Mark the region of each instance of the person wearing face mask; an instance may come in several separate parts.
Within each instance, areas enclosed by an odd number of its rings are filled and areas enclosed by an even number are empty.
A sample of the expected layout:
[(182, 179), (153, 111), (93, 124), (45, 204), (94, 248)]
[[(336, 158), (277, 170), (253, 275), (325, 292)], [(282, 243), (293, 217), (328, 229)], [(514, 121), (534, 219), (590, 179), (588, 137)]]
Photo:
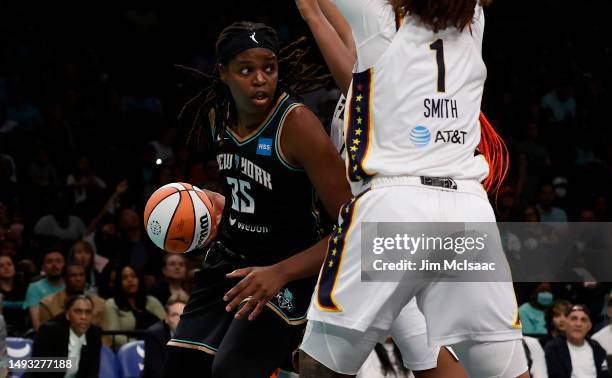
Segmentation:
[(542, 336), (548, 333), (546, 326), (545, 309), (553, 303), (553, 295), (551, 291), (551, 285), (547, 282), (542, 282), (531, 292), (530, 301), (525, 303), (519, 307), (519, 316), (522, 324), (523, 334), (535, 336)]
[(166, 302), (166, 317), (153, 325), (147, 329), (145, 339), (145, 351), (144, 368), (140, 378), (155, 378), (162, 377), (163, 367), (166, 357), (166, 344), (174, 334), (184, 308), (188, 300), (188, 296), (184, 293), (172, 294)]

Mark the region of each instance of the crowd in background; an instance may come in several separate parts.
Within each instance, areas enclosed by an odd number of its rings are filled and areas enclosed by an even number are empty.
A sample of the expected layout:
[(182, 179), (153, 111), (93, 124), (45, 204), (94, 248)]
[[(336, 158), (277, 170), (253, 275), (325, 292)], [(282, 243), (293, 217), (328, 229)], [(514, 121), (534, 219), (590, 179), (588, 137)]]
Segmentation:
[[(284, 42), (308, 33), (291, 1), (251, 2), (225, 1), (224, 6), (187, 0), (177, 3), (135, 1), (123, 4), (5, 2), (0, 5), (0, 291), (8, 335), (35, 337), (37, 330), (51, 319), (64, 316), (64, 300), (79, 293), (89, 293), (93, 324), (105, 330), (143, 330), (167, 318), (168, 298), (187, 298), (198, 257), (162, 254), (148, 239), (141, 222), (144, 204), (153, 191), (166, 183), (182, 181), (213, 190), (218, 189), (216, 161), (207, 151), (196, 152), (184, 144), (188, 123), (175, 120), (182, 104), (200, 88), (174, 71), (176, 62), (208, 72), (214, 65), (214, 43), (217, 33), (230, 22), (243, 19), (262, 21), (275, 27)], [(612, 134), (610, 119), (612, 52), (608, 39), (611, 27), (604, 17), (612, 5), (590, 0), (570, 5), (550, 0), (533, 3), (494, 4), (488, 12), (483, 54), (489, 71), (482, 109), (507, 142), (511, 157), (508, 176), (497, 197), (492, 198), (499, 222), (611, 222)], [(611, 287), (603, 277), (583, 273), (581, 283), (537, 283), (516, 285), (526, 335), (553, 338), (555, 305), (582, 303), (588, 308), (591, 323), (601, 329), (609, 319), (607, 303)], [(339, 93), (333, 87), (304, 99), (328, 126)], [(103, 342), (115, 348), (127, 342), (129, 335), (105, 335)], [(610, 349), (612, 336), (601, 346)]]

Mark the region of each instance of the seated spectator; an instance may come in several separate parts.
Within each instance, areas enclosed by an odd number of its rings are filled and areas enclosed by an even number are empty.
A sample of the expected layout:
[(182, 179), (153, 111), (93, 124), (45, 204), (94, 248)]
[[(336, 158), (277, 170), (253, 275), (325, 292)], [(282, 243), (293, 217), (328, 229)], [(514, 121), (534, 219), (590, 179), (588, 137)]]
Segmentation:
[(561, 222), (566, 223), (568, 219), (566, 212), (562, 209), (558, 207), (553, 206), (555, 199), (555, 193), (554, 188), (552, 184), (545, 184), (540, 188), (539, 199), (538, 203), (536, 207), (540, 217), (541, 222), (545, 222), (552, 223)]
[(548, 376), (544, 350), (539, 342), (536, 338), (525, 336), (523, 339), (523, 344), (527, 360), (529, 371), (531, 378), (547, 378)]
[(55, 187), (59, 185), (59, 179), (55, 167), (51, 161), (48, 150), (44, 145), (39, 145), (33, 157), (33, 160), (28, 167), (27, 172), (30, 182), (36, 186), (43, 188), (51, 187)]
[[(146, 295), (143, 285), (142, 279), (137, 275), (136, 271), (133, 267), (128, 265), (120, 269), (116, 275), (114, 286), (115, 290), (115, 296), (106, 301), (106, 317), (108, 330), (113, 331), (122, 331), (145, 330), (151, 326), (159, 320), (164, 319), (166, 315), (164, 308), (156, 298)], [(127, 336), (120, 335), (113, 337), (112, 343), (117, 349), (129, 341)], [(105, 341), (111, 344), (111, 339)]]
[(105, 314), (105, 301), (93, 293), (85, 292), (86, 283), (85, 282), (85, 270), (82, 265), (74, 263), (69, 263), (64, 266), (63, 272), (63, 276), (65, 284), (65, 289), (46, 297), (41, 300), (39, 308), (39, 323), (43, 324), (61, 314), (64, 310), (65, 303), (68, 298), (76, 295), (87, 294), (91, 300), (93, 304), (92, 323), (100, 327), (104, 328)]
[[(133, 266), (140, 276), (152, 272), (153, 257), (157, 256), (159, 249), (155, 248), (145, 232), (139, 215), (132, 208), (123, 208), (119, 214), (119, 238), (118, 247), (121, 252), (120, 257), (122, 263), (128, 265)], [(154, 270), (157, 274), (160, 270), (161, 264), (158, 264), (158, 268)], [(155, 282), (155, 277), (150, 277), (151, 285)]]
[(609, 324), (605, 326), (598, 331), (594, 335), (593, 333), (592, 339), (598, 342), (605, 350), (607, 355), (612, 355), (612, 296), (610, 296), (608, 300), (607, 309)]
[(36, 223), (34, 227), (34, 234), (39, 236), (56, 238), (62, 241), (67, 241), (71, 242), (82, 238), (85, 232), (86, 228), (83, 222), (79, 217), (70, 214), (70, 201), (66, 194), (61, 192), (56, 196), (53, 208), (52, 213), (41, 217)]
[(174, 334), (184, 308), (188, 300), (188, 296), (183, 293), (171, 295), (166, 304), (166, 315), (165, 319), (159, 321), (147, 329), (145, 341), (145, 351), (144, 368), (140, 378), (153, 378), (157, 377), (161, 378), (166, 357), (166, 344)]
[(558, 337), (549, 342), (545, 348), (545, 354), (548, 372), (548, 376), (552, 378), (581, 378), (593, 377), (600, 378), (609, 377), (606, 362), (606, 353), (599, 343), (586, 337), (592, 326), (590, 318), (590, 313), (587, 307), (583, 305), (573, 305), (566, 315), (567, 321), (566, 334)]
[(391, 377), (395, 378), (414, 377), (411, 373), (404, 365), (399, 349), (390, 337), (383, 344), (377, 343), (374, 349), (370, 354), (360, 369), (355, 378), (378, 378)]
[(102, 179), (95, 175), (91, 168), (89, 158), (85, 156), (80, 156), (77, 162), (76, 171), (68, 175), (67, 179), (66, 186), (72, 190), (74, 194), (74, 203), (78, 205), (88, 200), (88, 191), (90, 195), (92, 191), (98, 191), (106, 188), (106, 184)]
[(568, 300), (556, 300), (545, 312), (546, 326), (548, 330), (548, 334), (545, 336), (539, 339), (541, 346), (543, 347), (552, 339), (565, 333), (566, 325), (566, 313), (568, 312), (572, 305)]
[(95, 268), (95, 254), (92, 245), (86, 241), (78, 240), (80, 241), (75, 242), (69, 252), (67, 260), (69, 264), (73, 263), (82, 265), (85, 269), (86, 287), (89, 293), (97, 293), (98, 289), (99, 274)]
[(0, 293), (3, 299), (2, 304), (2, 313), (7, 324), (7, 331), (10, 336), (19, 334), (25, 330), (26, 311), (24, 310), (25, 288), (22, 282), (16, 279), (16, 273), (13, 259), (9, 256), (0, 256)]
[(165, 303), (171, 295), (180, 294), (186, 294), (186, 293), (182, 285), (186, 278), (187, 272), (186, 259), (184, 255), (178, 254), (166, 253), (163, 258), (164, 263), (162, 268), (163, 280), (157, 282), (155, 286), (150, 290), (150, 294), (157, 298), (161, 303)]
[(519, 307), (519, 316), (521, 321), (523, 333), (527, 335), (538, 336), (542, 336), (547, 334), (545, 315), (544, 309), (552, 304), (553, 299), (553, 295), (551, 291), (550, 283), (544, 282), (534, 288), (530, 296), (530, 301), (525, 303)]
[(85, 295), (79, 295), (68, 298), (65, 309), (65, 315), (46, 323), (40, 327), (33, 345), (32, 358), (41, 357), (67, 357), (76, 358), (77, 371), (73, 372), (41, 373), (27, 373), (26, 377), (33, 376), (39, 376), (63, 378), (82, 377), (93, 378), (98, 376), (100, 360), (101, 342), (101, 332), (100, 328), (92, 324), (93, 302)]
[(62, 273), (64, 265), (64, 257), (62, 253), (56, 250), (50, 250), (43, 255), (42, 269), (44, 277), (37, 281), (30, 283), (27, 290), (25, 299), (24, 308), (29, 310), (30, 317), (34, 328), (37, 330), (40, 324), (39, 317), (39, 311), (40, 301), (45, 297), (64, 289), (64, 283)]

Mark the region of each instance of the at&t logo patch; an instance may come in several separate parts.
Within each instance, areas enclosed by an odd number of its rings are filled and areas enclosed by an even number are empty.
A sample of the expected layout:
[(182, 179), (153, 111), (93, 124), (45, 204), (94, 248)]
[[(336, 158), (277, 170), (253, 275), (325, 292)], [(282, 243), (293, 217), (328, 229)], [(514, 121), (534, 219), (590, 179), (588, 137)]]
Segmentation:
[(431, 139), (431, 134), (427, 127), (419, 125), (413, 128), (410, 134), (410, 139), (413, 144), (417, 147), (421, 148), (427, 146)]

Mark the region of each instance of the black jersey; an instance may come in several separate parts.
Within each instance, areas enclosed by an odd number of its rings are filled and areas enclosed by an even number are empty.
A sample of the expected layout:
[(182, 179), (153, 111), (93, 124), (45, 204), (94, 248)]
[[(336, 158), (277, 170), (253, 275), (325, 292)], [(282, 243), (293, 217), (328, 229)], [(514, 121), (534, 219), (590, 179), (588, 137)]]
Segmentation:
[(254, 262), (274, 263), (314, 245), (320, 239), (317, 213), (314, 208), (314, 192), (310, 181), (305, 171), (290, 165), (283, 157), (280, 148), (280, 136), (284, 121), (291, 110), (301, 105), (286, 94), (282, 94), (264, 122), (246, 138), (241, 138), (228, 127), (215, 126), (214, 131), (216, 152), (222, 186), (222, 192), (226, 200), (217, 240), (222, 241), (228, 248)]

